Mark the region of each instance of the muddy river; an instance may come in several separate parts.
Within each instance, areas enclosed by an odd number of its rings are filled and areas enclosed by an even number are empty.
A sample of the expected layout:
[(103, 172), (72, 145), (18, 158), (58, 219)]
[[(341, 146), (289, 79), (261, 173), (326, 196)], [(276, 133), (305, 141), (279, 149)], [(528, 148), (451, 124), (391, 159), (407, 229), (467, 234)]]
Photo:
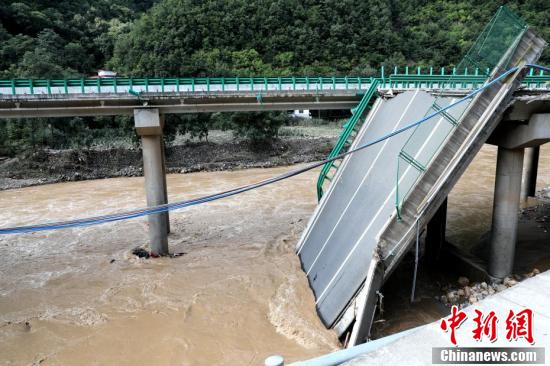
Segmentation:
[[(452, 242), (464, 247), (468, 247), (474, 244), (490, 230), (493, 201), (493, 195), (495, 179), (497, 147), (486, 144), (458, 182), (449, 196), (448, 205), (447, 239)], [(537, 190), (550, 186), (550, 144), (541, 145), (538, 169)], [(530, 205), (538, 203), (532, 199), (522, 205)]]
[[(294, 247), (315, 206), (316, 171), (239, 196), (171, 213), (170, 247), (173, 253), (186, 253), (176, 258), (139, 259), (131, 254), (131, 249), (147, 244), (146, 219), (139, 219), (93, 227), (1, 237), (2, 258), (0, 265), (0, 365), (138, 364), (181, 365), (261, 365), (265, 357), (274, 353), (284, 354), (287, 361), (304, 359), (337, 349), (339, 345), (334, 334), (323, 327), (315, 312), (313, 297), (294, 251)], [(2, 227), (94, 215), (144, 206), (143, 178), (122, 178), (48, 185), (0, 192), (0, 222)], [(489, 228), (494, 177), (496, 149), (487, 145), (450, 196), (448, 235), (451, 240), (466, 243), (476, 240)], [(170, 201), (186, 199), (263, 179), (290, 169), (281, 168), (168, 175)], [(550, 151), (544, 148), (541, 152), (539, 187), (550, 186)], [(422, 318), (426, 322), (433, 319), (428, 311)]]

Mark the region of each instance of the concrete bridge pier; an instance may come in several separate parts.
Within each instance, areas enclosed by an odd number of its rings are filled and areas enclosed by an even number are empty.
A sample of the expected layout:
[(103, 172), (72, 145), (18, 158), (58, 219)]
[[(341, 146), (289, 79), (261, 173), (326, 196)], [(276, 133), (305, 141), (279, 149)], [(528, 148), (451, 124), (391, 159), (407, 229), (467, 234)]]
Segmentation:
[[(502, 121), (487, 142), (498, 146), (496, 181), (495, 182), (494, 203), (489, 264), (489, 275), (496, 279), (502, 279), (512, 273), (517, 234), (518, 216), (520, 197), (534, 195), (537, 171), (539, 146), (550, 141), (550, 113), (535, 113), (531, 114), (526, 112), (517, 114), (518, 120), (510, 120)], [(528, 148), (525, 159), (526, 169), (523, 173), (524, 150)], [(522, 190), (522, 175), (524, 179), (524, 190)]]
[(489, 275), (495, 279), (500, 280), (512, 273), (514, 259), (517, 234), (518, 214), (520, 199), (524, 148), (510, 149), (498, 146), (498, 150), (493, 209), (492, 227), (490, 247), (489, 268)]
[[(162, 174), (164, 182), (164, 202), (168, 204), (168, 196), (166, 178), (166, 170), (165, 149), (165, 142), (162, 136), (161, 137), (161, 146), (162, 162), (163, 174)], [(169, 214), (170, 213), (166, 212), (167, 218), (166, 223), (166, 227), (167, 233), (170, 233), (170, 225)], [(163, 125), (164, 123), (163, 116), (161, 116), (162, 120)]]
[(540, 149), (539, 145), (534, 147), (529, 147), (525, 148), (524, 164), (523, 177), (522, 181), (523, 181), (521, 193), (521, 199), (525, 201), (529, 197), (534, 197), (536, 190), (536, 183), (538, 171), (538, 166)]
[[(164, 122), (163, 118), (160, 114), (158, 109), (143, 109), (134, 109), (134, 120), (137, 133), (141, 136), (143, 157), (143, 165), (147, 203), (148, 207), (156, 206), (167, 203), (167, 197), (166, 178), (164, 160), (163, 128)], [(147, 216), (148, 217), (150, 245), (151, 253), (158, 255), (166, 255), (169, 253), (167, 235), (169, 231), (169, 217), (167, 212)]]

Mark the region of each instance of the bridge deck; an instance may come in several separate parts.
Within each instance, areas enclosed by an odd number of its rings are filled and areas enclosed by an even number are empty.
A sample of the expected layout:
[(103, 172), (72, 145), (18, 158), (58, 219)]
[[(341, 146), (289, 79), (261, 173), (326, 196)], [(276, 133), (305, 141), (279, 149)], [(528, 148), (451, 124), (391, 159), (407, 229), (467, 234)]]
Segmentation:
[[(201, 78), (147, 78), (71, 79), (38, 80), (26, 79), (0, 80), (0, 118), (49, 117), (108, 115), (131, 115), (136, 107), (158, 107), (161, 113), (181, 113), (307, 109), (352, 109), (374, 82), (378, 82), (378, 90), (383, 93), (387, 91), (397, 92), (420, 89), (433, 92), (443, 90), (450, 93), (464, 94), (482, 85), (487, 79), (488, 71), (451, 69), (417, 68), (411, 74), (408, 67), (403, 74), (396, 67), (391, 74), (386, 76), (383, 69), (378, 77), (223, 77)], [(523, 88), (538, 93), (550, 93), (550, 74), (532, 70), (523, 82)]]
[[(0, 95), (0, 118), (93, 116), (102, 115), (132, 115), (135, 108), (151, 107), (158, 108), (161, 113), (190, 113), (213, 112), (250, 111), (313, 109), (350, 109), (356, 106), (365, 90), (349, 88), (322, 91), (292, 90), (260, 92), (254, 91), (166, 92), (140, 92), (139, 97), (128, 93), (111, 93), (103, 92), (99, 94), (92, 93), (82, 94), (34, 94)], [(441, 89), (427, 88), (425, 84), (398, 85), (390, 89), (382, 86), (377, 89), (380, 94), (395, 94), (410, 90), (422, 90), (439, 95)], [(516, 95), (533, 94), (550, 94), (550, 82), (547, 88), (528, 88), (526, 84)], [(472, 89), (459, 86), (442, 90), (449, 96), (463, 96)]]
[(0, 96), (0, 118), (45, 117), (85, 116), (106, 115), (132, 115), (135, 108), (153, 107), (159, 109), (161, 113), (185, 113), (247, 111), (309, 109), (351, 109), (357, 104), (361, 97), (356, 90), (340, 90), (335, 92), (281, 91), (273, 91), (260, 95), (255, 92), (246, 91), (234, 92), (166, 92), (162, 93), (152, 92), (143, 93), (138, 97), (127, 93), (77, 94), (28, 95)]
[[(495, 70), (490, 86), (474, 96), (468, 104), (462, 104), (425, 123), (370, 148), (345, 158), (310, 221), (297, 249), (304, 270), (315, 295), (318, 312), (326, 327), (335, 327), (339, 333), (345, 331), (355, 318), (350, 343), (354, 344), (368, 337), (376, 305), (377, 292), (410, 247), (421, 228), (427, 224), (467, 166), (501, 119), (523, 77), (521, 69), (515, 69), (504, 79)], [(352, 147), (362, 145), (380, 136), (384, 136), (454, 102), (448, 98), (438, 98), (436, 103), (433, 96), (417, 91), (411, 94), (405, 92), (388, 102), (379, 102), (374, 105)], [(530, 63), (537, 59), (545, 43), (529, 29), (518, 33), (517, 45), (504, 47), (504, 51), (509, 52), (511, 64)]]

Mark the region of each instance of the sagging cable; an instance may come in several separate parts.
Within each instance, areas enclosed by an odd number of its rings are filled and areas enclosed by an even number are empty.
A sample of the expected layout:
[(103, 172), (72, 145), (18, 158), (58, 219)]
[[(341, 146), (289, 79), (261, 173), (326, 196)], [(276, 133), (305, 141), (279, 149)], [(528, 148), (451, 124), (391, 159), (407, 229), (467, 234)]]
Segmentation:
[[(243, 193), (252, 190), (290, 178), (329, 163), (377, 144), (422, 124), (442, 113), (473, 97), (518, 70), (515, 66), (481, 87), (472, 91), (463, 97), (441, 109), (426, 116), (421, 119), (374, 140), (349, 150), (334, 157), (310, 164), (306, 166), (262, 181), (221, 192), (190, 200), (186, 200), (157, 206), (108, 215), (97, 216), (79, 219), (40, 224), (0, 228), (0, 235), (35, 232), (50, 230), (54, 230), (77, 227), (83, 227), (130, 219), (184, 208), (213, 201)], [(549, 70), (548, 68), (538, 65), (527, 64), (526, 67), (531, 67), (543, 70)]]

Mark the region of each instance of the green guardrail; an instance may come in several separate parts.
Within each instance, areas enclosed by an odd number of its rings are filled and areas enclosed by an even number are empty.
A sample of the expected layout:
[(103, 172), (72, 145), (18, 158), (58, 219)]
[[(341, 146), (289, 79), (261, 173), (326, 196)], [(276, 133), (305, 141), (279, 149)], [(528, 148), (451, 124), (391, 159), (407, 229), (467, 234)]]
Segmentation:
[(144, 87), (147, 92), (150, 86), (160, 87), (160, 91), (164, 92), (166, 86), (171, 86), (170, 91), (190, 90), (193, 92), (197, 89), (210, 91), (210, 87), (214, 85), (224, 91), (230, 86), (238, 91), (241, 87), (246, 86), (248, 90), (264, 91), (270, 86), (272, 90), (286, 90), (289, 84), (292, 90), (296, 90), (298, 85), (305, 85), (305, 90), (313, 91), (318, 90), (336, 89), (338, 85), (345, 85), (345, 89), (365, 89), (374, 79), (370, 77), (303, 77), (218, 77), (196, 78), (107, 78), (81, 79), (22, 79), (0, 80), (0, 88), (11, 88), (12, 94), (16, 94), (16, 88), (28, 88), (28, 94), (35, 94), (35, 88), (47, 88), (47, 93), (52, 95), (52, 88), (62, 88), (63, 93), (69, 93), (69, 88), (80, 88), (81, 93), (85, 93), (86, 89), (92, 87), (99, 93), (105, 92), (105, 88), (109, 88), (109, 92), (122, 92), (127, 93), (127, 88), (123, 91), (117, 89), (122, 86), (131, 89), (138, 87)]
[[(333, 158), (339, 155), (350, 147), (361, 125), (359, 122), (364, 120), (362, 118), (371, 100), (377, 91), (379, 83), (378, 79), (375, 79), (358, 104), (352, 111), (352, 116), (344, 126), (342, 131), (334, 147), (328, 157), (329, 158)], [(317, 195), (319, 201), (324, 193), (324, 184), (327, 182), (331, 182), (343, 159), (339, 159), (327, 163), (323, 166), (317, 181)]]
[[(386, 75), (383, 66), (378, 77), (358, 77), (354, 76), (332, 77), (221, 77), (193, 78), (131, 78), (57, 79), (20, 79), (0, 80), (0, 88), (9, 90), (11, 95), (22, 94), (20, 88), (25, 88), (24, 94), (43, 94), (46, 87), (46, 94), (54, 94), (53, 87), (56, 94), (68, 94), (70, 89), (79, 88), (81, 93), (89, 92), (89, 88), (98, 93), (106, 92), (113, 93), (128, 93), (138, 87), (145, 92), (149, 91), (150, 87), (155, 87), (155, 91), (165, 92), (165, 87), (169, 87), (170, 92), (189, 91), (193, 92), (197, 90), (210, 92), (212, 86), (216, 86), (217, 90), (227, 91), (229, 86), (233, 90), (239, 91), (246, 86), (246, 91), (287, 90), (289, 85), (291, 90), (296, 90), (299, 84), (300, 90), (305, 85), (305, 91), (317, 91), (341, 88), (356, 90), (367, 90), (376, 79), (380, 88), (417, 87), (457, 88), (474, 87), (482, 85), (487, 78), (488, 70), (476, 68), (472, 69), (443, 68), (425, 67), (406, 67), (402, 68), (394, 67), (391, 74)], [(550, 89), (550, 74), (531, 69), (525, 78), (523, 84), (529, 87)], [(35, 89), (40, 88), (40, 93)]]

